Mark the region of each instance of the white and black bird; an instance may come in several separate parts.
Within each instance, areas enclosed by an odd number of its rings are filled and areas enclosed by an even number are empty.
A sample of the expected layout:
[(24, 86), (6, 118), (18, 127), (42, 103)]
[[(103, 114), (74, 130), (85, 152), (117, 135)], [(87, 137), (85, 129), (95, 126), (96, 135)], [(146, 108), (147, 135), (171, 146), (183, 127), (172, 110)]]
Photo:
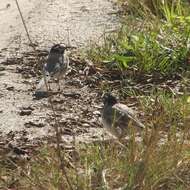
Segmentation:
[(103, 125), (111, 134), (115, 136), (119, 139), (124, 138), (128, 134), (130, 126), (135, 127), (135, 130), (140, 131), (146, 127), (137, 119), (135, 112), (132, 109), (125, 105), (120, 103), (118, 103), (116, 98), (110, 94), (106, 93), (103, 98), (104, 100), (104, 105), (101, 118), (102, 120)]
[(69, 65), (69, 59), (67, 55), (65, 54), (65, 50), (66, 50), (72, 47), (67, 46), (63, 46), (59, 44), (56, 44), (51, 48), (46, 64), (44, 64), (43, 69), (43, 77), (40, 81), (37, 87), (37, 91), (40, 91), (51, 78), (56, 79), (57, 79), (58, 85), (60, 91), (60, 86), (59, 82), (65, 75), (68, 69)]

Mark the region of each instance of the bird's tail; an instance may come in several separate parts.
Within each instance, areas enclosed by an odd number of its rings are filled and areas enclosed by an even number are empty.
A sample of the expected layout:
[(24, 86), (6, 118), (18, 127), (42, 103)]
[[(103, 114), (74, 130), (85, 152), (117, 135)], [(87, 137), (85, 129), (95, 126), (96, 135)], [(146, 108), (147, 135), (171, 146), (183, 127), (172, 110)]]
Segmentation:
[(130, 116), (129, 116), (131, 119), (136, 125), (139, 129), (145, 129), (146, 128), (144, 124), (140, 122), (137, 118)]

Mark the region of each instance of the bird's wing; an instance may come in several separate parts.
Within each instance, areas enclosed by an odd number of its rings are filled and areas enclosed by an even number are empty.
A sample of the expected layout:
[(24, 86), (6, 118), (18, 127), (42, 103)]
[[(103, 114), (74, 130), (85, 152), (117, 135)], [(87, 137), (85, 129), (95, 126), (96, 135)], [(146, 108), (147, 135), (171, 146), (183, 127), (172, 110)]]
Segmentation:
[(111, 133), (120, 138), (121, 137), (126, 135), (128, 130), (128, 126), (130, 119), (126, 114), (124, 114), (117, 109), (113, 107), (112, 106), (109, 110), (108, 108), (106, 115), (105, 114), (103, 119), (105, 120), (105, 121), (107, 128)]
[(130, 119), (128, 116), (129, 115), (123, 112), (119, 109), (118, 109), (116, 105), (115, 104), (112, 108), (112, 115), (111, 113), (112, 117), (112, 127), (116, 127), (125, 128), (127, 127)]
[(123, 113), (126, 113), (128, 115), (136, 115), (137, 113), (132, 109), (124, 104), (118, 103), (114, 105), (113, 108), (118, 110), (119, 111)]
[(126, 123), (128, 124), (129, 122), (129, 120), (131, 120), (136, 123), (138, 127), (143, 128), (145, 128), (145, 126), (138, 120), (136, 116), (136, 112), (134, 110), (123, 104), (117, 103), (119, 104), (115, 104), (112, 108), (115, 110), (116, 114), (116, 120), (118, 124), (118, 125), (122, 125)]
[(52, 53), (52, 54), (50, 53), (48, 57), (47, 62), (44, 66), (44, 68), (43, 68), (45, 72), (50, 74), (51, 76), (60, 71), (60, 69), (61, 59), (59, 58), (63, 57), (57, 54)]
[(60, 72), (61, 68), (61, 66), (59, 62), (58, 61), (55, 65), (54, 69), (51, 73), (51, 75), (53, 75), (59, 72)]

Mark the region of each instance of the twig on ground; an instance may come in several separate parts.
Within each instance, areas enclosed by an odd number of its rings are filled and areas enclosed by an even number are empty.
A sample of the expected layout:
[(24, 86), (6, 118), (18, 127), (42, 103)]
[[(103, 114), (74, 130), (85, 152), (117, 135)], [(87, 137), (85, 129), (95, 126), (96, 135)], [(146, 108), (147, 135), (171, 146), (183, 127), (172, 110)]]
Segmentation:
[[(54, 116), (55, 124), (54, 128), (56, 133), (56, 137), (57, 151), (57, 155), (60, 161), (60, 166), (63, 176), (65, 176), (65, 177), (70, 189), (73, 190), (73, 188), (68, 176), (67, 175), (66, 171), (65, 166), (64, 160), (61, 155), (61, 146), (60, 148), (61, 141), (61, 137), (59, 131), (59, 122), (58, 122), (56, 114), (51, 97), (51, 96), (48, 97), (48, 101), (50, 104), (50, 106), (52, 110)], [(15, 0), (16, 4), (22, 20), (22, 22), (24, 26), (28, 39), (34, 50), (34, 51), (36, 54), (37, 58), (40, 58), (37, 55), (38, 55), (37, 52), (36, 48), (34, 47), (31, 39), (25, 22), (19, 5), (18, 2), (18, 0)], [(47, 83), (46, 77), (44, 74), (44, 78), (47, 92), (49, 92), (48, 84)]]

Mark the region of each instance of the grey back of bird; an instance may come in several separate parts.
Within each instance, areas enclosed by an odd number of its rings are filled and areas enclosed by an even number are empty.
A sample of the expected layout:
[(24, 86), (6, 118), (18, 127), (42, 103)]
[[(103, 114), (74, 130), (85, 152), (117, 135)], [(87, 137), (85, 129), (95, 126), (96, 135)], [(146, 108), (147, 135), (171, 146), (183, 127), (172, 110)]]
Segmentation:
[(46, 75), (51, 75), (49, 76), (54, 77), (58, 78), (65, 74), (67, 70), (68, 66), (68, 60), (65, 59), (64, 53), (66, 48), (58, 44), (54, 46), (53, 46), (50, 51), (47, 61), (47, 62), (44, 66), (44, 73), (45, 71)]
[(65, 55), (64, 54), (66, 49), (67, 48), (58, 44), (57, 44), (52, 47), (48, 56), (48, 58), (46, 64), (44, 64), (43, 69), (43, 77), (40, 81), (37, 87), (37, 90), (39, 90), (46, 85), (44, 84), (49, 81), (51, 77), (52, 78), (56, 78), (59, 80), (64, 76), (68, 68), (69, 64), (69, 58)]
[(119, 138), (123, 138), (124, 137), (128, 134), (129, 130), (129, 126), (130, 124), (136, 128), (138, 130), (144, 129), (145, 127), (136, 117), (136, 113), (130, 108), (123, 104), (117, 103), (117, 102), (114, 96), (108, 95), (109, 96), (105, 98), (104, 105), (102, 113), (102, 121), (103, 125), (110, 133)]

